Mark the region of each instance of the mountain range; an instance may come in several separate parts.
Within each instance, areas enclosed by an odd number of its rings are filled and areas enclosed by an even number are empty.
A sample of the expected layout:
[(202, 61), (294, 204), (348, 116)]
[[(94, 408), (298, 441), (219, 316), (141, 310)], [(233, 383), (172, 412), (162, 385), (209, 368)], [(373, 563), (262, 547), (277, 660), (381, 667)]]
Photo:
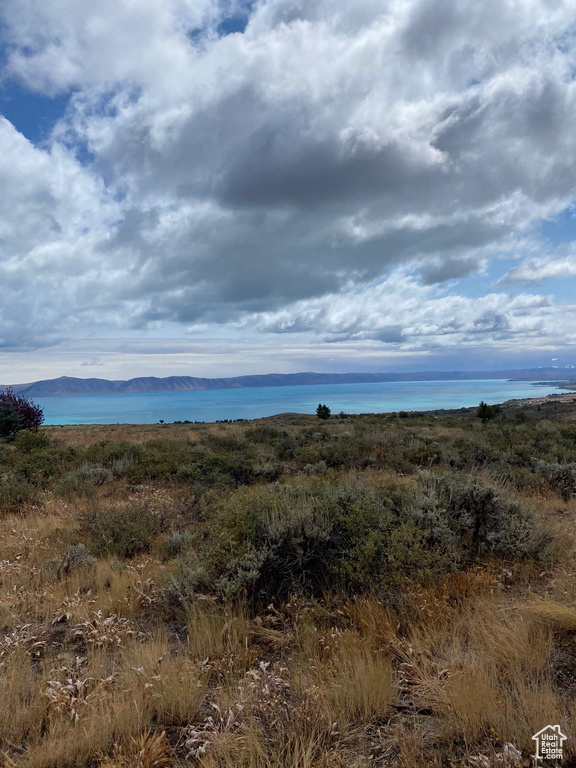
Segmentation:
[[(152, 377), (139, 377), (126, 380), (112, 380), (97, 378), (79, 378), (64, 376), (57, 378), (16, 385), (11, 388), (17, 394), (30, 397), (139, 393), (268, 387), (385, 382), (491, 379), (507, 379), (531, 381), (548, 381), (561, 382), (576, 381), (576, 368), (539, 368), (533, 369), (495, 371), (469, 371), (390, 373), (325, 373), (305, 372), (290, 374), (274, 374), (250, 375), (227, 378), (204, 378), (188, 376)], [(6, 386), (0, 386), (0, 390), (5, 390)]]

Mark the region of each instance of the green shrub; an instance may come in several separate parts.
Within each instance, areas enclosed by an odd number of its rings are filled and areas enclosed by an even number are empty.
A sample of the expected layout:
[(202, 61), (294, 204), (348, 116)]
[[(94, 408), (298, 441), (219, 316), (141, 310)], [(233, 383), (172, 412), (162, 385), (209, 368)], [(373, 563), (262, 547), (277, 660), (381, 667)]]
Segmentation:
[(314, 475), (318, 474), (321, 475), (326, 474), (328, 468), (326, 463), (323, 459), (315, 464), (306, 464), (303, 469), (304, 472), (309, 475)]
[(40, 432), (34, 432), (27, 429), (18, 432), (14, 441), (14, 444), (17, 449), (25, 453), (31, 453), (38, 450), (45, 449), (50, 447), (50, 440), (47, 434)]
[(275, 443), (275, 447), (277, 458), (281, 461), (289, 461), (294, 458), (294, 454), (297, 444), (296, 440), (293, 437), (286, 433)]
[(80, 456), (80, 460), (87, 463), (101, 465), (109, 469), (117, 476), (123, 476), (128, 474), (130, 470), (137, 466), (140, 462), (143, 450), (141, 446), (131, 444), (127, 442), (117, 443), (106, 441), (105, 441), (88, 446)]
[(266, 468), (260, 463), (254, 464), (246, 455), (218, 454), (205, 446), (197, 446), (187, 463), (179, 465), (174, 473), (174, 479), (178, 482), (185, 482), (202, 486), (206, 488), (219, 485), (236, 487), (248, 484), (259, 477), (265, 477), (267, 470), (271, 477), (277, 477), (279, 473), (278, 468), (270, 467)]
[(66, 549), (63, 554), (57, 570), (57, 578), (62, 578), (62, 576), (67, 575), (78, 568), (92, 566), (95, 562), (94, 558), (83, 544), (78, 544), (74, 545), (69, 545)]
[(273, 427), (263, 426), (246, 429), (244, 436), (247, 441), (254, 443), (268, 444), (274, 446), (286, 439), (290, 435), (286, 432)]
[(240, 454), (244, 452), (246, 448), (246, 445), (244, 441), (232, 435), (219, 435), (209, 434), (204, 442), (215, 451), (223, 453), (233, 453)]
[(22, 427), (18, 412), (11, 402), (7, 401), (5, 402), (0, 402), (0, 437), (10, 442), (12, 442), (18, 432)]
[(165, 598), (168, 605), (178, 607), (192, 603), (199, 593), (206, 593), (213, 589), (213, 581), (205, 566), (206, 555), (202, 557), (192, 549), (187, 549), (179, 559), (177, 569), (171, 578), (167, 588)]
[(185, 567), (195, 592), (201, 582), (226, 599), (241, 594), (258, 603), (284, 598), (295, 591), (317, 594), (329, 588), (360, 592), (396, 589), (406, 581), (423, 583), (440, 574), (467, 567), (485, 556), (519, 559), (528, 558), (545, 559), (550, 551), (551, 537), (538, 528), (532, 516), (518, 504), (490, 486), (473, 479), (422, 473), (418, 488), (409, 488), (396, 482), (353, 474), (338, 481), (327, 475), (303, 477), (293, 484), (245, 487), (216, 503), (205, 522), (210, 545), (204, 544), (204, 554), (195, 553), (193, 567)]
[[(358, 591), (390, 586), (403, 578), (423, 579), (452, 568), (457, 556), (444, 540), (444, 548), (438, 547), (439, 528), (423, 523), (423, 515), (411, 507), (412, 499), (403, 487), (391, 482), (375, 483), (356, 475), (334, 485), (324, 477), (305, 478), (295, 485), (256, 487), (238, 490), (217, 508), (215, 518), (210, 520), (210, 529), (214, 536), (215, 545), (203, 565), (215, 590), (227, 598), (243, 592), (252, 600), (264, 601), (286, 596), (294, 590), (319, 593), (326, 588), (347, 588)], [(445, 525), (441, 533), (446, 538), (452, 537)]]
[(418, 494), (403, 494), (399, 489), (387, 498), (371, 492), (366, 493), (342, 505), (339, 535), (345, 545), (341, 550), (338, 572), (342, 575), (347, 586), (355, 591), (371, 591), (375, 588), (395, 589), (405, 579), (423, 583), (437, 574), (455, 570), (459, 560), (454, 537), (445, 522), (436, 514), (436, 510), (424, 507)]
[(428, 468), (432, 466), (440, 464), (442, 456), (441, 447), (437, 442), (428, 443), (420, 440), (418, 445), (414, 445), (409, 449), (404, 452), (403, 457), (406, 461), (415, 467)]
[(546, 481), (541, 474), (527, 467), (521, 466), (516, 466), (505, 460), (496, 463), (490, 471), (503, 483), (510, 483), (516, 489), (521, 490), (544, 491), (547, 485)]
[(281, 477), (283, 471), (281, 466), (277, 462), (269, 461), (262, 462), (256, 463), (251, 467), (251, 475), (254, 480), (264, 480), (268, 482), (273, 482), (277, 480)]
[(21, 505), (25, 503), (30, 503), (38, 500), (40, 490), (37, 484), (32, 480), (12, 472), (0, 477), (0, 509), (7, 511), (20, 511)]
[(112, 555), (122, 558), (130, 558), (142, 552), (148, 551), (153, 541), (166, 527), (166, 521), (159, 513), (145, 504), (130, 503), (125, 505), (105, 506), (94, 503), (87, 512), (82, 515), (80, 523), (80, 534), (86, 538), (91, 550), (97, 555)]
[(321, 460), (325, 462), (328, 467), (333, 468), (341, 467), (346, 468), (355, 468), (368, 466), (371, 462), (372, 455), (370, 447), (364, 445), (359, 441), (352, 438), (345, 437), (340, 439), (331, 441), (321, 445), (319, 449), (319, 453)]
[(457, 540), (462, 559), (468, 561), (488, 554), (509, 559), (531, 558), (544, 560), (548, 557), (553, 537), (538, 525), (533, 514), (516, 501), (510, 498), (493, 486), (474, 478), (463, 478), (457, 475), (438, 476), (424, 471), (420, 477), (420, 482), (430, 505), (436, 508)]
[(330, 523), (325, 511), (297, 488), (286, 486), (269, 486), (244, 489), (234, 494), (220, 510), (216, 522), (222, 543), (214, 552), (213, 565), (216, 565), (216, 588), (228, 598), (242, 590), (250, 596), (266, 600), (285, 595), (303, 585), (311, 589), (325, 586), (325, 571), (329, 566), (333, 553), (330, 544)]
[(196, 538), (192, 532), (186, 529), (172, 531), (169, 537), (164, 540), (162, 548), (164, 557), (167, 559), (173, 558), (185, 551), (191, 547)]
[(294, 451), (294, 458), (301, 467), (312, 464), (317, 464), (321, 459), (320, 451), (314, 446), (298, 446)]
[(576, 495), (576, 463), (561, 464), (555, 463), (549, 463), (540, 459), (532, 459), (532, 466), (541, 476), (545, 478), (550, 488), (560, 495), (566, 503), (572, 496)]
[(60, 495), (71, 499), (80, 496), (89, 496), (93, 492), (95, 488), (113, 480), (114, 476), (111, 470), (99, 464), (93, 464), (85, 462), (76, 469), (65, 474), (55, 485), (55, 489)]

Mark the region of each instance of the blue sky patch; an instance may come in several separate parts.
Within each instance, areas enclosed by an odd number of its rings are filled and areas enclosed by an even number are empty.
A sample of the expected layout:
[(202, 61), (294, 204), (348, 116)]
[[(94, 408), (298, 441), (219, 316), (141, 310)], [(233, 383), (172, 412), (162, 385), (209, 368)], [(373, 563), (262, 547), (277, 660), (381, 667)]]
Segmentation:
[(571, 242), (576, 240), (576, 210), (572, 205), (555, 218), (543, 221), (540, 227), (540, 233), (542, 237), (554, 243), (564, 243)]
[(71, 93), (56, 96), (52, 98), (28, 91), (14, 81), (6, 81), (0, 88), (0, 113), (13, 124), (15, 128), (34, 144), (41, 144), (48, 139), (55, 125), (64, 115), (71, 97)]
[(224, 36), (236, 33), (243, 33), (245, 30), (249, 20), (248, 15), (243, 15), (241, 16), (236, 16), (225, 19), (224, 21), (220, 23), (217, 29), (219, 35)]

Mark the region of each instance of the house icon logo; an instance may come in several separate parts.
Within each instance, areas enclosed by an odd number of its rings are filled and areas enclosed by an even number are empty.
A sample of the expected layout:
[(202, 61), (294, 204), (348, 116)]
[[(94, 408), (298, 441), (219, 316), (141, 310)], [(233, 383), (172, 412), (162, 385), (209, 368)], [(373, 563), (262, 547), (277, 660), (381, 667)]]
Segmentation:
[(536, 763), (540, 760), (561, 760), (563, 756), (563, 743), (567, 738), (561, 731), (559, 725), (548, 725), (531, 737), (536, 743)]

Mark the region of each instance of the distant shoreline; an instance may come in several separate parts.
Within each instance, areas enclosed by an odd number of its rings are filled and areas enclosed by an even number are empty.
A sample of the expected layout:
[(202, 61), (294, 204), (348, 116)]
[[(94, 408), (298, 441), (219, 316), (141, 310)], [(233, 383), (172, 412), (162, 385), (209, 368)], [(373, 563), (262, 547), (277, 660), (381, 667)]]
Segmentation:
[[(393, 373), (327, 373), (305, 372), (289, 374), (260, 374), (222, 378), (205, 378), (188, 376), (152, 377), (141, 377), (125, 380), (114, 380), (91, 378), (62, 377), (12, 386), (14, 392), (19, 395), (33, 398), (123, 394), (152, 394), (189, 391), (200, 391), (287, 387), (296, 386), (317, 386), (347, 384), (471, 381), (485, 381), (498, 380), (514, 382), (532, 382), (534, 386), (554, 386), (560, 388), (576, 388), (576, 369), (523, 369), (495, 371), (445, 371)], [(7, 389), (8, 385), (0, 386), (0, 391)]]
[(505, 405), (508, 403), (512, 403), (518, 405), (536, 405), (548, 402), (554, 401), (562, 403), (569, 402), (573, 402), (576, 397), (576, 385), (572, 386), (573, 391), (565, 392), (560, 392), (541, 396), (537, 396), (528, 398), (512, 399), (500, 405)]
[[(315, 414), (291, 411), (250, 418), (226, 419), (214, 421), (168, 421), (163, 423), (157, 422), (131, 422), (48, 424), (43, 425), (42, 429), (53, 431), (63, 429), (72, 430), (81, 432), (86, 429), (104, 432), (109, 429), (116, 430), (147, 430), (160, 428), (167, 429), (189, 427), (201, 427), (216, 428), (223, 424), (238, 424), (243, 425), (261, 422), (296, 423), (303, 419), (314, 423), (318, 420)], [(382, 412), (350, 413), (345, 414), (346, 418), (380, 416), (388, 416), (402, 414), (412, 417), (448, 417), (455, 415), (474, 414), (478, 405), (455, 408), (432, 408), (425, 411), (415, 410), (402, 410)], [(553, 394), (540, 397), (510, 399), (499, 403), (505, 410), (539, 406), (546, 403), (571, 404), (576, 402), (576, 387), (574, 392)], [(332, 413), (332, 419), (339, 420), (340, 414)]]
[(211, 422), (242, 419), (251, 420), (288, 412), (308, 414), (315, 414), (319, 402), (327, 404), (334, 416), (342, 412), (348, 414), (437, 411), (444, 409), (475, 408), (481, 400), (491, 404), (502, 403), (512, 399), (523, 399), (541, 395), (555, 394), (559, 391), (550, 386), (540, 391), (531, 386), (531, 382), (513, 382), (508, 379), (472, 380), (350, 383), (345, 386), (333, 385), (315, 386), (292, 386), (269, 388), (235, 388), (199, 392), (181, 391), (153, 393), (138, 393), (130, 397), (50, 397), (33, 399), (44, 409), (46, 422), (54, 424), (85, 423), (136, 423)]

